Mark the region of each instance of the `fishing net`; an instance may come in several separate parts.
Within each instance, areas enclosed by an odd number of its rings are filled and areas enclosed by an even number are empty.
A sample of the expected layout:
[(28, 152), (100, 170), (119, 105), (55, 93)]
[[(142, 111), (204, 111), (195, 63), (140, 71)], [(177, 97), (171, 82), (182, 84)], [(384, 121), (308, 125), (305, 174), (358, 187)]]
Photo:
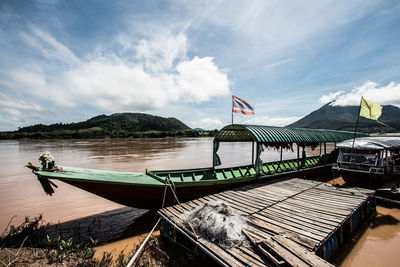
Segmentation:
[(195, 231), (196, 234), (218, 245), (225, 247), (232, 247), (240, 245), (245, 245), (245, 237), (241, 230), (246, 228), (247, 224), (242, 214), (234, 210), (226, 203), (222, 201), (210, 201), (189, 212), (183, 213), (182, 218), (186, 227)]

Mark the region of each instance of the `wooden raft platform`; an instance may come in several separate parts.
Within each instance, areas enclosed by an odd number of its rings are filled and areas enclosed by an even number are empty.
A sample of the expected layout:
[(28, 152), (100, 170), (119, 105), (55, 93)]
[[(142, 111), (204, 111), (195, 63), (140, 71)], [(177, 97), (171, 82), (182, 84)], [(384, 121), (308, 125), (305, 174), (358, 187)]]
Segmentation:
[[(345, 238), (349, 236), (363, 219), (375, 212), (375, 202), (374, 191), (358, 188), (338, 188), (322, 182), (293, 178), (259, 184), (254, 184), (211, 195), (162, 209), (158, 212), (162, 219), (161, 232), (178, 243), (182, 240), (189, 240), (191, 244), (203, 251), (221, 265), (230, 266), (277, 266), (286, 264), (292, 266), (330, 266), (328, 262), (339, 248)], [(183, 224), (182, 215), (201, 206), (210, 201), (223, 201), (236, 211), (242, 214), (249, 225), (244, 232), (251, 244), (232, 248), (220, 247), (195, 234)]]

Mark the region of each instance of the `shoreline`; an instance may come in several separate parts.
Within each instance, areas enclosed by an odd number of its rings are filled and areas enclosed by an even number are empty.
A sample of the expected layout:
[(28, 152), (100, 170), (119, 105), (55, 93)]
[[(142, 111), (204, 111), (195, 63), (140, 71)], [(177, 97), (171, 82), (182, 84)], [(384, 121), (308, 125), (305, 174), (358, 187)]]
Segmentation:
[[(114, 266), (124, 266), (146, 237), (158, 218), (156, 213), (141, 210), (138, 214), (137, 209), (126, 207), (70, 221), (56, 225), (48, 226), (49, 233), (62, 233), (65, 240), (79, 233), (80, 243), (88, 240), (90, 234), (97, 240), (99, 245), (93, 246), (93, 262), (104, 262), (105, 259), (112, 260)], [(393, 227), (400, 223), (400, 209), (383, 206), (378, 206), (376, 215), (372, 217), (358, 229), (354, 236), (346, 243), (341, 251), (336, 255), (332, 261), (336, 266), (351, 266), (356, 261), (366, 261), (364, 256), (360, 257), (359, 251), (363, 249), (365, 242), (369, 242), (370, 235), (374, 236), (373, 232), (379, 227)], [(190, 252), (161, 236), (158, 229), (153, 234), (140, 260), (147, 262), (151, 261), (160, 266), (185, 266), (189, 264), (193, 266), (204, 266), (204, 262), (198, 260)], [(2, 246), (0, 250), (0, 261), (4, 262), (11, 252), (19, 256), (18, 265), (37, 264), (50, 266), (59, 266), (60, 263), (49, 263), (44, 247), (37, 247), (11, 248)], [(66, 266), (76, 266), (81, 264), (82, 258), (74, 256), (66, 261)], [(207, 261), (207, 265), (213, 266), (216, 264), (208, 259), (201, 259)], [(118, 225), (111, 226), (108, 221), (117, 221)], [(81, 226), (81, 231), (77, 232), (77, 225)], [(130, 217), (132, 221), (127, 223)], [(138, 263), (138, 266), (145, 266)]]

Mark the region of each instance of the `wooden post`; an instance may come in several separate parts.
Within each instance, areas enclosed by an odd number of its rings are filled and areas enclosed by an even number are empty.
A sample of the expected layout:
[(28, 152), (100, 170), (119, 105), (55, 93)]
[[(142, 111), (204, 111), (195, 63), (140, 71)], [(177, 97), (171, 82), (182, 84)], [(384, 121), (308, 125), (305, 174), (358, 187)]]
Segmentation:
[(252, 165), (254, 165), (254, 140), (252, 143)]
[(300, 165), (298, 164), (300, 164), (299, 157), (299, 153), (300, 153), (299, 149), (299, 145), (297, 142), (297, 169), (299, 170), (300, 169)]
[(325, 141), (324, 143), (324, 155), (326, 155), (327, 154), (326, 143)]
[(364, 218), (364, 205), (362, 205), (361, 208), (361, 217), (363, 221)]
[(340, 244), (343, 244), (343, 227), (344, 226), (340, 227), (339, 234), (339, 238)]
[(213, 145), (213, 155), (212, 159), (213, 159), (212, 165), (212, 169), (215, 169), (216, 153), (216, 145), (214, 140)]
[(350, 161), (351, 163), (353, 153), (354, 145), (357, 131), (358, 125), (360, 114), (361, 108), (363, 97), (361, 97), (359, 109), (358, 111), (356, 124), (355, 129), (352, 145), (352, 147), (350, 157)]
[(280, 160), (282, 163), (282, 147), (281, 145), (280, 152)]
[(350, 217), (349, 221), (350, 219), (349, 223), (350, 229), (350, 233), (354, 232), (353, 231), (353, 227), (352, 218), (354, 214)]

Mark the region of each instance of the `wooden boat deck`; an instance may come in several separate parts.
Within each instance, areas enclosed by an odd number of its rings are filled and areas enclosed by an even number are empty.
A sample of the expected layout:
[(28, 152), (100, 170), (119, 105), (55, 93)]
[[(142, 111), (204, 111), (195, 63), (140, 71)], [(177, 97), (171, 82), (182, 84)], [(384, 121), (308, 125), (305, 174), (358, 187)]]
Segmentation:
[[(279, 265), (285, 262), (293, 266), (299, 266), (330, 265), (324, 259), (329, 260), (338, 249), (344, 238), (356, 228), (360, 221), (375, 210), (375, 202), (373, 191), (359, 188), (338, 188), (321, 182), (294, 178), (259, 184), (253, 184), (200, 198), (180, 204), (161, 209), (159, 213), (163, 219), (161, 226), (162, 233), (176, 240), (176, 232), (180, 233), (222, 265), (231, 266), (268, 266)], [(223, 201), (236, 211), (242, 213), (248, 223), (248, 227), (245, 231), (253, 246), (242, 246), (231, 248), (224, 248), (197, 236), (182, 223), (182, 214), (193, 210), (205, 203), (214, 200)]]

